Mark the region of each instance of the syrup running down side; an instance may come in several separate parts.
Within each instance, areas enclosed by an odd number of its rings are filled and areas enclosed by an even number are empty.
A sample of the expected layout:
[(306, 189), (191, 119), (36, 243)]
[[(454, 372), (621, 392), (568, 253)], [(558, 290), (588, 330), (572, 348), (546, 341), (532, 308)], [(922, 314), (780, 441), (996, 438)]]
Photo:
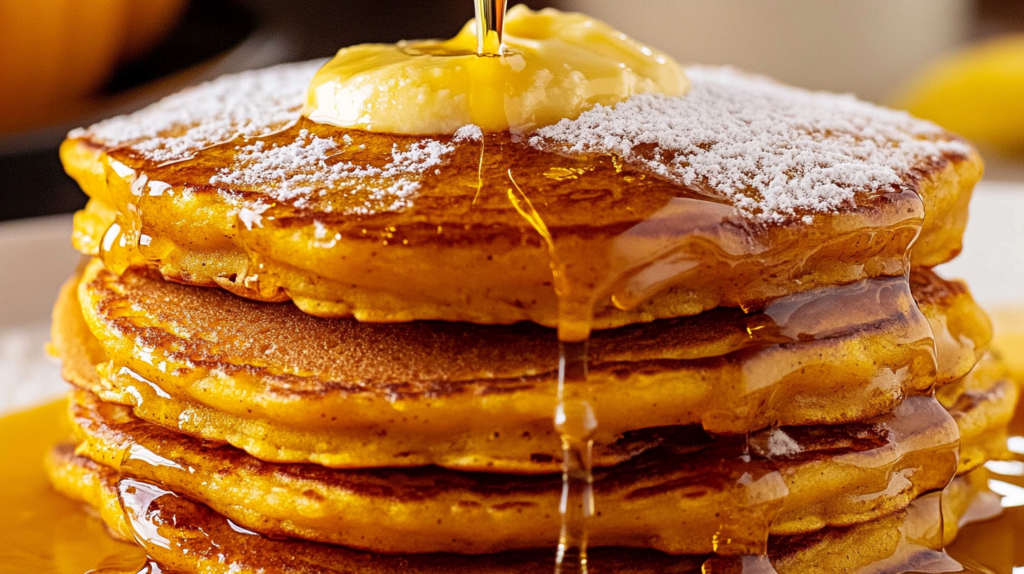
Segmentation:
[(558, 402), (555, 412), (555, 429), (562, 438), (563, 482), (560, 509), (562, 520), (556, 557), (555, 574), (574, 572), (587, 572), (587, 552), (588, 536), (587, 523), (595, 511), (592, 458), (593, 436), (597, 428), (596, 416), (588, 398), (587, 375), (587, 341), (575, 342), (561, 341), (559, 345), (560, 356), (559, 363)]

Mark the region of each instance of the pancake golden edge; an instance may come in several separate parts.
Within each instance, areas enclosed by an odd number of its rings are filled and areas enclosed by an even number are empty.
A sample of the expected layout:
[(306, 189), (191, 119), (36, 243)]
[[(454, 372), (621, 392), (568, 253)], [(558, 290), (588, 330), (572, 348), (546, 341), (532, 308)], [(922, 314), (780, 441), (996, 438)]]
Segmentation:
[[(365, 321), (441, 320), (507, 324), (527, 320), (551, 327), (558, 323), (558, 308), (545, 241), (513, 209), (504, 193), (510, 168), (517, 168), (516, 185), (528, 190), (534, 204), (557, 206), (543, 216), (563, 258), (608, 252), (614, 241), (616, 250), (639, 253), (653, 249), (665, 238), (621, 233), (649, 219), (677, 196), (704, 202), (706, 221), (679, 238), (675, 250), (702, 263), (686, 273), (685, 288), (668, 285), (630, 311), (616, 308), (605, 293), (598, 297), (593, 327), (603, 329), (663, 318), (691, 315), (723, 305), (752, 309), (792, 292), (906, 272), (910, 264), (931, 267), (958, 254), (971, 190), (983, 171), (981, 160), (974, 151), (916, 162), (894, 192), (858, 196), (857, 205), (836, 213), (815, 214), (812, 226), (799, 219), (765, 226), (748, 223), (724, 204), (647, 174), (610, 156), (571, 156), (535, 149), (504, 134), (487, 136), (487, 145), (501, 150), (494, 162), (481, 161), (480, 144), (439, 136), (437, 140), (455, 148), (451, 159), (418, 181), (417, 210), (345, 217), (325, 203), (298, 206), (266, 199), (267, 188), (209, 185), (240, 154), (235, 142), (193, 151), (195, 156), (164, 166), (147, 160), (129, 146), (109, 146), (81, 131), (63, 144), (61, 156), (67, 170), (94, 200), (76, 217), (75, 244), (84, 253), (101, 256), (117, 271), (132, 264), (158, 269), (166, 279), (206, 286), (218, 286), (264, 302), (291, 299), (306, 312), (324, 316), (352, 316)], [(296, 115), (296, 124), (260, 141), (287, 144), (303, 133), (346, 140), (377, 169), (387, 165), (393, 149), (415, 145), (424, 138), (354, 131), (316, 124)], [(575, 284), (601, 283), (604, 276), (593, 261), (582, 260), (566, 268), (581, 270)], [(140, 175), (169, 186), (173, 193), (135, 193), (132, 186)], [(237, 220), (241, 209), (260, 210), (259, 226)], [(552, 167), (587, 176), (557, 180), (544, 175)], [(137, 249), (138, 239), (109, 232), (144, 233), (152, 243)], [(327, 202), (337, 200), (352, 190), (327, 189)], [(956, 139), (945, 132), (934, 139)], [(491, 191), (481, 195), (480, 181)], [(99, 249), (106, 235), (109, 249)]]
[[(446, 554), (399, 556), (366, 554), (339, 547), (286, 539), (267, 538), (247, 531), (204, 506), (140, 481), (121, 480), (116, 471), (74, 454), (70, 445), (56, 448), (47, 460), (48, 472), (57, 490), (96, 509), (116, 537), (141, 544), (150, 556), (162, 566), (184, 574), (246, 574), (278, 569), (296, 574), (320, 574), (328, 572), (355, 574), (524, 574), (548, 570), (552, 557), (549, 550), (470, 556)], [(987, 474), (981, 469), (953, 481), (942, 493), (941, 508), (936, 494), (926, 495), (903, 510), (876, 520), (846, 528), (828, 529), (806, 536), (772, 538), (767, 552), (779, 574), (832, 574), (843, 571), (872, 572), (870, 565), (880, 562), (891, 568), (909, 570), (943, 555), (928, 549), (954, 540), (962, 517), (998, 506), (998, 498), (985, 488)], [(595, 548), (590, 550), (592, 572), (624, 574), (698, 574), (704, 557), (675, 557), (651, 551), (616, 548)], [(943, 517), (942, 542), (935, 531), (939, 511)], [(136, 538), (128, 520), (150, 536)]]
[[(965, 380), (945, 391), (950, 412), (930, 397), (909, 397), (894, 412), (871, 421), (841, 425), (771, 429), (750, 436), (748, 444), (741, 437), (709, 439), (699, 433), (681, 434), (623, 464), (595, 473), (594, 489), (601, 502), (601, 513), (588, 523), (588, 534), (591, 545), (645, 547), (673, 554), (759, 554), (764, 533), (790, 535), (863, 522), (899, 510), (923, 493), (943, 488), (953, 474), (969, 472), (985, 461), (1006, 455), (1006, 428), (1015, 411), (1019, 390), (1000, 364), (986, 360)], [(265, 463), (229, 447), (207, 446), (178, 432), (137, 420), (126, 407), (104, 403), (86, 392), (76, 391), (71, 406), (71, 419), (81, 443), (77, 452), (136, 478), (204, 503), (243, 527), (274, 536), (296, 537), (370, 551), (390, 553), (451, 552), (469, 554), (554, 546), (559, 517), (561, 475), (529, 476), (463, 473), (433, 468), (361, 470), (333, 470), (311, 465)], [(718, 538), (730, 538), (731, 544), (714, 543)], [(753, 457), (743, 455), (746, 443)]]
[[(211, 440), (229, 442), (262, 459), (279, 462), (312, 462), (338, 468), (435, 464), (466, 470), (539, 473), (560, 471), (561, 448), (550, 422), (558, 371), (553, 332), (526, 325), (511, 328), (422, 323), (394, 326), (308, 317), (289, 305), (254, 304), (217, 291), (171, 284), (132, 270), (119, 279), (95, 261), (65, 287), (55, 309), (53, 340), (69, 381), (115, 403), (132, 405), (141, 418)], [(591, 383), (602, 424), (595, 451), (596, 466), (612, 466), (659, 442), (657, 434), (635, 432), (647, 428), (699, 423), (715, 434), (743, 433), (773, 424), (831, 424), (866, 419), (892, 410), (903, 397), (962, 378), (986, 350), (992, 333), (987, 318), (961, 283), (943, 281), (929, 271), (917, 271), (911, 281), (927, 322), (906, 309), (915, 304), (902, 279), (842, 288), (819, 301), (811, 297), (803, 327), (835, 329), (821, 340), (788, 344), (771, 336), (771, 320), (726, 309), (672, 322), (663, 321), (597, 335), (591, 345)], [(929, 327), (937, 334), (939, 373), (935, 373)], [(757, 349), (750, 329), (767, 347)], [(853, 327), (836, 327), (838, 320), (854, 322)], [(820, 307), (839, 317), (818, 315)]]

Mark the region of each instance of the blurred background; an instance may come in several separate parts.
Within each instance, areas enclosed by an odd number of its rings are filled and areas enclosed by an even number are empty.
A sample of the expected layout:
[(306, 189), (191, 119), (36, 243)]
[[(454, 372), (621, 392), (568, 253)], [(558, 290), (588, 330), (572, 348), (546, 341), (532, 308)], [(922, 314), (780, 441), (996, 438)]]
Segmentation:
[[(473, 15), (472, 0), (0, 0), (0, 221), (75, 211), (86, 199), (60, 168), (56, 148), (69, 129), (143, 106), (185, 86), (234, 71), (329, 55), (341, 47), (356, 43), (452, 35)], [(1024, 0), (525, 0), (532, 8), (551, 6), (588, 12), (686, 62), (731, 64), (805, 87), (855, 93), (866, 99), (910, 109), (976, 141), (984, 149), (991, 178), (1024, 181)]]

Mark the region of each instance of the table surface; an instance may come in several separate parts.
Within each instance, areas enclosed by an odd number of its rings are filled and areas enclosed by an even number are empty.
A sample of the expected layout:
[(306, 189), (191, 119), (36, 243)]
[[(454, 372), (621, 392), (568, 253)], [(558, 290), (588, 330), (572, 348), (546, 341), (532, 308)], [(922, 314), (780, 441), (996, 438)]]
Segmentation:
[[(67, 389), (60, 377), (59, 363), (47, 354), (46, 345), (49, 339), (50, 310), (62, 283), (70, 276), (81, 258), (70, 246), (71, 216), (54, 216), (0, 224), (0, 379), (0, 414), (47, 402), (59, 396)], [(944, 276), (966, 278), (976, 299), (992, 311), (1024, 305), (1024, 183), (982, 182), (975, 192), (963, 255), (938, 269)]]

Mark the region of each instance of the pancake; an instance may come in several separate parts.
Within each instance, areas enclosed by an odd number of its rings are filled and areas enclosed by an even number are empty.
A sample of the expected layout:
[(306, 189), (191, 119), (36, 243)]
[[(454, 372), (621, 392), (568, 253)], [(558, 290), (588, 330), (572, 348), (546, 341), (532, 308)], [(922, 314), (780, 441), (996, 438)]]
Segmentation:
[(349, 130), (315, 123), (300, 116), (305, 88), (320, 62), (308, 62), (230, 76), (178, 94), (144, 110), (71, 133), (60, 153), (66, 169), (93, 199), (76, 218), (74, 242), (81, 251), (102, 257), (116, 273), (130, 266), (151, 267), (172, 281), (223, 288), (260, 301), (293, 300), (305, 313), (378, 322), (438, 320), (509, 324), (528, 320), (551, 328), (570, 317), (574, 336), (583, 338), (587, 331), (694, 314), (721, 306), (757, 309), (784, 295), (871, 278), (902, 276), (911, 266), (935, 266), (958, 254), (972, 187), (983, 171), (980, 158), (968, 144), (935, 125), (843, 96), (808, 92), (726, 69), (690, 68), (691, 91), (681, 99), (644, 95), (529, 134), (460, 132), (455, 136), (420, 137)]
[[(939, 389), (935, 395), (938, 400), (950, 413), (963, 434), (959, 452), (961, 472), (974, 467), (987, 460), (1009, 457), (1006, 447), (1006, 429), (1012, 418), (1012, 405), (1016, 403), (1020, 388), (1020, 382), (1002, 360), (992, 357), (988, 357), (982, 361), (971, 375), (952, 385)], [(998, 379), (1008, 382), (1006, 386), (993, 387), (986, 381)], [(987, 408), (983, 405), (1000, 404), (1004, 407)], [(1010, 412), (1003, 409), (1010, 404)]]
[[(339, 547), (257, 535), (220, 516), (207, 507), (135, 479), (120, 480), (116, 472), (74, 453), (70, 446), (55, 449), (48, 460), (49, 472), (58, 490), (97, 509), (114, 534), (126, 540), (136, 540), (163, 568), (184, 574), (242, 574), (275, 571), (303, 574), (339, 573), (354, 574), (525, 574), (549, 570), (554, 556), (550, 550), (511, 552), (488, 556), (434, 555), (393, 556), (366, 554)], [(944, 554), (930, 549), (941, 546), (940, 535), (947, 543), (955, 537), (961, 517), (973, 514), (976, 519), (987, 517), (975, 509), (999, 507), (992, 493), (986, 491), (983, 469), (957, 479), (943, 492), (940, 511), (938, 494), (926, 495), (905, 509), (874, 521), (847, 528), (827, 529), (813, 535), (773, 539), (769, 547), (769, 557), (778, 574), (832, 574), (839, 572), (883, 573), (897, 571), (917, 571), (922, 567), (949, 564)], [(589, 569), (593, 574), (698, 574), (705, 557), (677, 557), (638, 549), (596, 548), (590, 551)], [(121, 509), (122, 500), (133, 527)], [(941, 511), (943, 529), (936, 529)]]
[[(1005, 455), (1006, 430), (1020, 391), (996, 363), (980, 366), (949, 413), (932, 397), (909, 397), (892, 413), (867, 422), (832, 426), (771, 428), (747, 437), (711, 438), (692, 426), (666, 429), (663, 443), (626, 462), (594, 473), (594, 491), (600, 513), (588, 521), (590, 545), (651, 548), (673, 554), (746, 554), (762, 552), (765, 534), (790, 535), (863, 522), (899, 510), (923, 493), (943, 488), (954, 474), (968, 472), (990, 458)], [(264, 463), (232, 447), (209, 445), (171, 430), (136, 419), (126, 407), (104, 403), (88, 393), (76, 391), (71, 409), (71, 420), (82, 442), (77, 452), (132, 477), (206, 504), (241, 526), (267, 535), (295, 537), (383, 553), (449, 552), (474, 554), (557, 545), (561, 475), (524, 476), (458, 472), (431, 467), (411, 469), (339, 470), (310, 465)], [(958, 461), (958, 448), (973, 456)]]
[[(132, 405), (140, 418), (210, 440), (228, 442), (262, 459), (279, 462), (312, 462), (336, 468), (437, 465), (458, 469), (527, 473), (559, 472), (562, 447), (551, 423), (557, 387), (557, 348), (554, 331), (527, 324), (506, 327), (422, 322), (399, 325), (378, 325), (308, 316), (289, 304), (258, 304), (222, 292), (169, 283), (137, 270), (118, 277), (93, 261), (78, 284), (70, 282), (56, 307), (53, 338), (68, 380), (113, 402)], [(601, 426), (596, 436), (595, 465), (614, 465), (657, 443), (658, 437), (636, 431), (652, 427), (698, 424), (713, 434), (740, 434), (773, 425), (833, 424), (861, 420), (891, 411), (905, 397), (963, 378), (986, 350), (992, 333), (987, 319), (963, 285), (921, 269), (912, 273), (912, 294), (902, 278), (867, 281), (784, 298), (757, 315), (722, 308), (696, 316), (597, 333), (590, 344), (589, 382)]]

